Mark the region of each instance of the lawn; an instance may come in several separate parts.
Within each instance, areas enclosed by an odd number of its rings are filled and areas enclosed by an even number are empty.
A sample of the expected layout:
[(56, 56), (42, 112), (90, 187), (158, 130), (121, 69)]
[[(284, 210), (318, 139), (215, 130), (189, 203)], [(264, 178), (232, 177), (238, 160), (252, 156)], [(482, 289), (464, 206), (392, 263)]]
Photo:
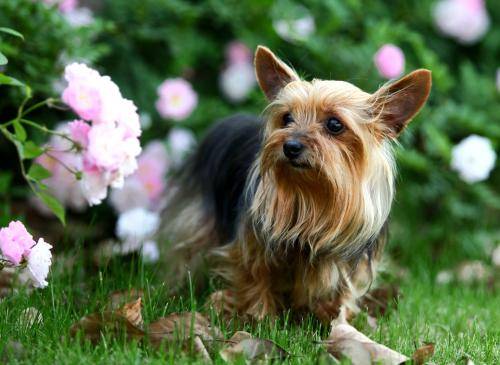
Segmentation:
[[(145, 266), (135, 259), (114, 259), (105, 267), (97, 268), (84, 260), (84, 254), (74, 251), (75, 260), (60, 257), (55, 260), (49, 287), (29, 294), (22, 291), (0, 300), (0, 363), (74, 364), (79, 363), (133, 364), (144, 363), (160, 364), (203, 363), (201, 359), (174, 348), (167, 350), (156, 350), (148, 344), (128, 342), (123, 338), (113, 338), (106, 334), (97, 345), (79, 342), (69, 336), (69, 327), (83, 316), (103, 309), (112, 291), (134, 288), (144, 290), (143, 316), (145, 324), (174, 311), (203, 310), (202, 306), (206, 295), (190, 295), (189, 291), (179, 296), (169, 296), (161, 280), (161, 266)], [(377, 318), (376, 329), (367, 325), (366, 315), (362, 315), (353, 322), (356, 327), (374, 340), (410, 356), (416, 347), (425, 342), (436, 343), (435, 354), (431, 361), (436, 364), (457, 363), (464, 356), (473, 360), (475, 364), (497, 364), (500, 360), (500, 298), (488, 285), (466, 286), (462, 284), (440, 285), (433, 284), (433, 270), (424, 262), (412, 264), (415, 268), (401, 281), (399, 303), (388, 310), (384, 316)], [(227, 339), (237, 330), (246, 330), (256, 337), (271, 339), (291, 354), (285, 363), (296, 364), (309, 364), (324, 363), (326, 358), (322, 346), (316, 343), (328, 336), (329, 329), (310, 317), (294, 323), (285, 315), (274, 321), (265, 321), (252, 326), (234, 324), (227, 326), (212, 313), (205, 312), (215, 325), (219, 326)], [(20, 320), (21, 312), (29, 306), (39, 310), (43, 318), (41, 322), (30, 327), (25, 321)], [(210, 350), (214, 363), (224, 363), (218, 354), (222, 344), (217, 343)]]

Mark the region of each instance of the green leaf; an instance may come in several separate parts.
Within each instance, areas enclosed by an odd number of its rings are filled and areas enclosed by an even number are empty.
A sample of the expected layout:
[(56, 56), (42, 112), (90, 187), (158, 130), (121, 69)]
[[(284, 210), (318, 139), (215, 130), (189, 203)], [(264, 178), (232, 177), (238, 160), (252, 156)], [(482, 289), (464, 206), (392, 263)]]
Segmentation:
[(51, 195), (43, 191), (37, 191), (36, 194), (43, 202), (56, 216), (61, 222), (64, 226), (65, 224), (65, 210), (62, 204), (55, 198)]
[(33, 142), (32, 141), (28, 141), (24, 143), (24, 148), (22, 156), (23, 159), (32, 159), (37, 157), (43, 154), (44, 150)]
[(0, 32), (6, 33), (19, 38), (23, 40), (24, 40), (24, 36), (20, 33), (15, 30), (14, 30), (10, 28), (4, 27), (0, 27)]
[(52, 176), (52, 173), (41, 165), (37, 163), (33, 163), (30, 168), (28, 172), (28, 177), (34, 179), (32, 180), (38, 181), (46, 179)]
[(5, 55), (0, 52), (0, 66), (6, 65), (8, 63), (8, 59), (5, 56)]
[(15, 86), (21, 87), (25, 87), (26, 85), (14, 78), (6, 75), (2, 73), (0, 73), (0, 84)]
[(18, 140), (23, 141), (25, 141), (27, 136), (26, 130), (25, 129), (18, 120), (15, 120), (13, 123), (15, 134)]

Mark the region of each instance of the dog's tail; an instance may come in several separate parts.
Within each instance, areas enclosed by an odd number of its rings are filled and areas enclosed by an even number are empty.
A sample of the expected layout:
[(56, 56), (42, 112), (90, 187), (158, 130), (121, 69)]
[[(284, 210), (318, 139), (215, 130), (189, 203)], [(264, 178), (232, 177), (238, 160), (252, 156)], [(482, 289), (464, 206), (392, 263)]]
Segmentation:
[(168, 281), (172, 287), (184, 286), (187, 282), (187, 273), (190, 272), (194, 280), (204, 272), (205, 264), (208, 254), (211, 249), (228, 242), (234, 237), (236, 229), (236, 221), (242, 206), (242, 195), (249, 170), (260, 148), (262, 123), (259, 117), (244, 115), (235, 115), (219, 122), (209, 131), (195, 152), (173, 177), (167, 190), (166, 205), (162, 217), (161, 239), (169, 242), (167, 257), (169, 270)]

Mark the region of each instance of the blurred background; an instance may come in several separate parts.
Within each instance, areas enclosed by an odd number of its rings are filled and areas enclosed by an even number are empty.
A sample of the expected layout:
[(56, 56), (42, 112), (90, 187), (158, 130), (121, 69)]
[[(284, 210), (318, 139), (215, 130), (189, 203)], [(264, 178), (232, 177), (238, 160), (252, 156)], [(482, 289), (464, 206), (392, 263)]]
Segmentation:
[[(112, 192), (104, 204), (89, 209), (83, 202), (78, 183), (62, 171), (53, 170), (53, 176), (45, 182), (68, 210), (68, 225), (64, 227), (34, 200), (20, 174), (15, 149), (4, 140), (0, 140), (0, 227), (19, 216), (54, 244), (56, 251), (71, 247), (76, 239), (90, 245), (115, 235), (116, 219), (133, 208), (141, 207), (153, 211), (159, 207), (169, 175), (214, 122), (233, 113), (261, 113), (266, 101), (257, 86), (252, 67), (253, 51), (258, 44), (266, 45), (307, 79), (314, 78), (346, 80), (371, 93), (387, 81), (419, 68), (432, 69), (434, 85), (429, 102), (403, 135), (396, 149), (399, 169), (396, 199), (391, 219), (390, 256), (402, 266), (416, 271), (451, 267), (465, 261), (480, 260), (488, 266), (500, 263), (500, 251), (493, 251), (500, 243), (500, 171), (495, 166), (500, 137), (500, 2), (476, 0), (391, 0), (234, 1), (128, 0), (1, 0), (0, 5), (0, 26), (12, 28), (23, 34), (24, 40), (0, 33), (0, 50), (9, 60), (0, 70), (31, 85), (35, 101), (59, 96), (64, 86), (62, 76), (65, 65), (72, 62), (84, 62), (117, 83), (125, 97), (137, 104), (143, 130), (141, 141), (144, 150), (137, 173), (128, 178), (122, 191)], [(19, 89), (0, 86), (0, 119), (5, 122), (15, 115), (22, 97)], [(54, 128), (60, 123), (75, 118), (71, 112), (52, 108), (38, 109), (31, 119)], [(38, 143), (57, 143), (41, 133), (30, 137)]]

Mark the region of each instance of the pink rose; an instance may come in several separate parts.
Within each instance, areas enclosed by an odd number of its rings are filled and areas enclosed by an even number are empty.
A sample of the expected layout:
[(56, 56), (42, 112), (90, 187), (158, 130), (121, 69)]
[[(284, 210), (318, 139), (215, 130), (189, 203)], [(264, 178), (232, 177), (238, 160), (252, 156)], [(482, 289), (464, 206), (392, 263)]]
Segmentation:
[(133, 102), (123, 98), (120, 108), (117, 121), (119, 126), (123, 127), (125, 130), (125, 135), (128, 137), (139, 137), (141, 134), (141, 128), (139, 116), (137, 112), (137, 108)]
[(189, 82), (181, 78), (166, 79), (158, 88), (158, 92), (159, 98), (156, 103), (156, 108), (161, 116), (166, 119), (172, 119), (178, 121), (185, 119), (192, 113), (198, 102), (198, 97), (196, 93)]
[(471, 44), (476, 42), (484, 36), (488, 29), (490, 24), (489, 16), (483, 0), (440, 0), (433, 9), (433, 14), (436, 25), (441, 32), (455, 39), (462, 44)]
[(3, 256), (13, 264), (15, 265), (19, 265), (23, 257), (26, 258), (30, 253), (31, 249), (35, 244), (32, 235), (28, 233), (24, 225), (18, 221), (11, 221), (8, 227), (0, 229), (0, 250)]
[(243, 63), (252, 63), (253, 57), (251, 50), (243, 43), (239, 41), (231, 41), (226, 47), (226, 59), (228, 64)]
[(68, 13), (74, 11), (78, 6), (78, 0), (60, 0), (59, 3), (59, 10), (63, 13)]
[(71, 138), (81, 146), (81, 147), (86, 148), (88, 145), (88, 136), (90, 129), (90, 125), (81, 120), (75, 120), (69, 123), (68, 125)]
[(381, 76), (387, 79), (397, 78), (403, 74), (405, 65), (405, 59), (403, 51), (398, 47), (392, 44), (386, 44), (379, 49), (374, 56), (374, 62), (376, 67), (378, 71)]

